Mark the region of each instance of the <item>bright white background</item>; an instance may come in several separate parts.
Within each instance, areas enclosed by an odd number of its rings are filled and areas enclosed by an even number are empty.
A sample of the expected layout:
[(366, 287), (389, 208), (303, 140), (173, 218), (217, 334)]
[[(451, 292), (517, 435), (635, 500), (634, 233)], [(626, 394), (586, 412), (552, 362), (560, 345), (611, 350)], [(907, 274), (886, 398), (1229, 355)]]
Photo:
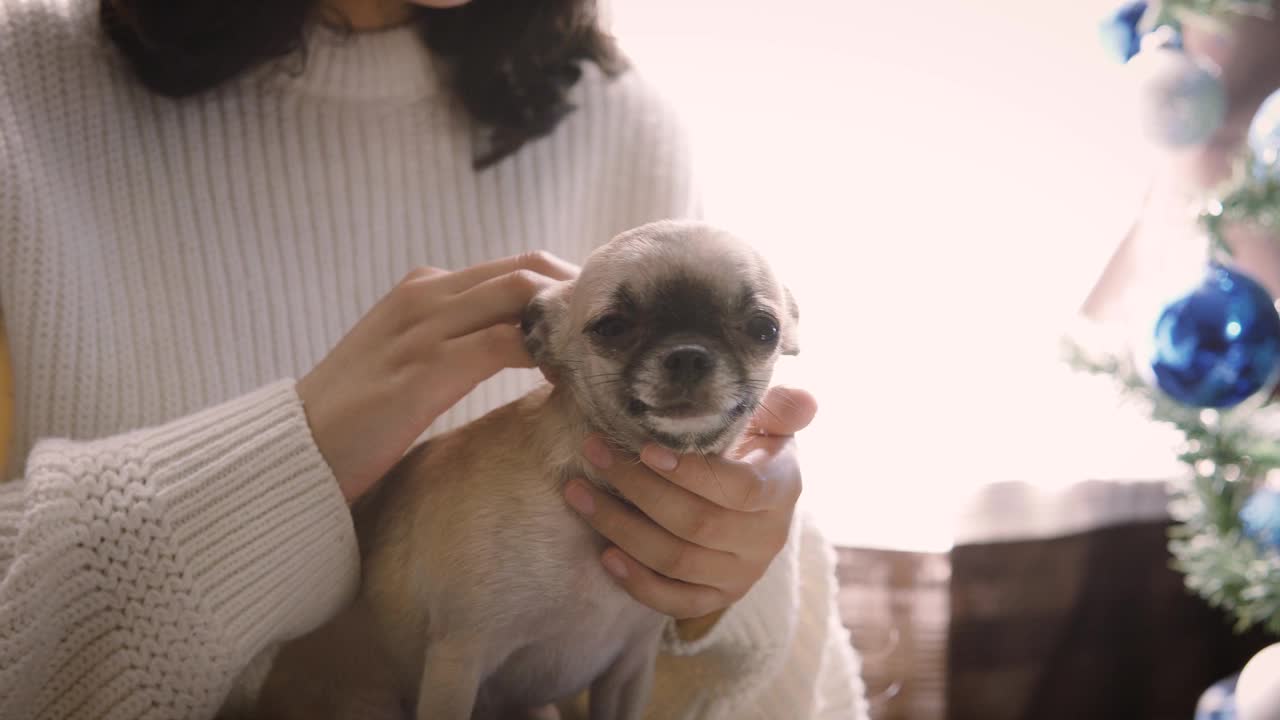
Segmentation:
[(902, 3), (861, 0), (612, 0), (612, 25), (632, 59), (679, 106), (696, 143), (709, 217), (749, 236), (770, 255), (802, 305), (802, 355), (780, 376), (816, 392), (823, 406), (818, 420), (802, 438), (807, 502), (836, 542), (917, 550), (950, 548), (960, 514), (994, 484), (1019, 484), (1050, 499), (1086, 480), (1156, 480), (1175, 470), (1167, 433), (1151, 428), (1139, 411), (1119, 409), (1105, 382), (1072, 376), (1059, 362), (1057, 341), (1133, 217), (1152, 164), (1125, 111), (1127, 75), (1103, 53), (1096, 26), (1112, 3), (1008, 0), (914, 0)]

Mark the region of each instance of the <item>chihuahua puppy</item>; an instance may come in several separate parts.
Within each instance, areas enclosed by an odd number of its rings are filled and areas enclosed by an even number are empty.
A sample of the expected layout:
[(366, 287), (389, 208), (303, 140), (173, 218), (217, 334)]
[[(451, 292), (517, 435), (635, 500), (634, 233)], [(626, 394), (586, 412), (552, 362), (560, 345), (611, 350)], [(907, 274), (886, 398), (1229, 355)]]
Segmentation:
[(358, 599), (338, 618), (281, 648), (257, 698), (254, 716), (276, 718), (397, 718), (415, 714), (419, 720), (474, 720), (516, 717), (589, 689), (590, 720), (639, 720), (648, 698), (664, 618), (627, 595), (599, 566), (605, 544), (562, 500), (563, 483), (576, 476), (604, 485), (579, 455), (586, 434), (601, 432), (620, 453), (635, 454), (651, 440), (678, 452), (721, 453), (737, 441), (767, 387), (778, 355), (797, 352), (797, 305), (758, 253), (729, 233), (704, 224), (666, 221), (626, 231), (593, 253), (576, 279), (550, 287), (530, 302), (522, 322), (528, 351), (553, 383), (415, 449), (353, 509), (363, 561), (363, 580)]

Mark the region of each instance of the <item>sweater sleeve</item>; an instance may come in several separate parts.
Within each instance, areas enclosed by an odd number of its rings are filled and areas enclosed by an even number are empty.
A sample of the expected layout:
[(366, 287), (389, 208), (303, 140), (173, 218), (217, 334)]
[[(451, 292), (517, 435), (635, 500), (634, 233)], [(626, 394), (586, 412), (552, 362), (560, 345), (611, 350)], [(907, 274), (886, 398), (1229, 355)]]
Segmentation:
[(823, 542), (829, 568), (825, 624), (826, 629), (821, 661), (816, 682), (814, 718), (818, 720), (867, 720), (870, 716), (862, 670), (861, 659), (853, 648), (850, 632), (844, 625), (839, 611), (838, 596), (839, 587), (835, 579), (836, 560), (834, 550)]
[(868, 714), (859, 660), (839, 614), (835, 554), (807, 513), (798, 512), (788, 543), (763, 578), (743, 600), (729, 608), (711, 632), (693, 643), (681, 642), (671, 624), (664, 639), (664, 653), (658, 658), (656, 680), (646, 718), (669, 720), (775, 720), (782, 717), (830, 720), (867, 720)]
[[(660, 689), (662, 695), (681, 693), (684, 697), (663, 700), (684, 718), (736, 717), (723, 714), (754, 697), (758, 689), (772, 684), (788, 655), (796, 633), (799, 603), (799, 580), (800, 522), (794, 522), (787, 543), (754, 587), (739, 601), (727, 609), (715, 625), (703, 637), (687, 642), (679, 637), (674, 620), (667, 620), (662, 643), (662, 653), (679, 659), (666, 664), (675, 671), (658, 681), (667, 687)], [(698, 678), (697, 682), (681, 681), (678, 676)], [(650, 717), (663, 717), (651, 712)]]
[(197, 718), (213, 716), (237, 673), (266, 645), (306, 632), (331, 616), (354, 594), (358, 578), (358, 555), (350, 514), (329, 468), (316, 448), (292, 381), (280, 381), (229, 402), (158, 427), (89, 442), (43, 439), (29, 455), (25, 477), (0, 486), (0, 718)]
[(865, 683), (862, 678), (860, 658), (853, 651), (848, 630), (840, 623), (838, 614), (833, 614), (829, 621), (829, 628), (817, 681), (815, 720), (866, 720), (870, 717), (865, 692)]

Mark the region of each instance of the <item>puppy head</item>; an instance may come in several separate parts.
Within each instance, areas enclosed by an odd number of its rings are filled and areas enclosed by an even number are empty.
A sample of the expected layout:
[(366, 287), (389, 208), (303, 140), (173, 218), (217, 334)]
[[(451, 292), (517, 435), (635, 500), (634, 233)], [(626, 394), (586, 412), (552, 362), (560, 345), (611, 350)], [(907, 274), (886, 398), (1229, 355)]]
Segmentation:
[(522, 324), (528, 350), (550, 379), (569, 388), (591, 422), (620, 446), (633, 451), (651, 440), (678, 452), (720, 452), (738, 436), (767, 387), (778, 355), (797, 353), (798, 309), (789, 292), (779, 283), (762, 257), (746, 244), (725, 231), (700, 223), (662, 221), (627, 231), (592, 253), (577, 279), (548, 288), (529, 305)]

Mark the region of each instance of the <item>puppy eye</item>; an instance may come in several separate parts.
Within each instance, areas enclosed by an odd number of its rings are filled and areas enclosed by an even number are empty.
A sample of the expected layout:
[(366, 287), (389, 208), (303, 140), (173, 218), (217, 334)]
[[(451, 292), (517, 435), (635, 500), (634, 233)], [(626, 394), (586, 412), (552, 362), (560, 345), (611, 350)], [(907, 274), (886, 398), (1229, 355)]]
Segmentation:
[(761, 315), (763, 316), (757, 316), (748, 321), (746, 328), (746, 332), (750, 337), (763, 343), (772, 342), (777, 338), (779, 330), (777, 322), (773, 318)]
[(591, 331), (598, 336), (605, 338), (612, 338), (617, 337), (627, 332), (631, 327), (629, 322), (623, 317), (616, 315), (611, 315), (603, 318), (598, 321), (592, 326)]

